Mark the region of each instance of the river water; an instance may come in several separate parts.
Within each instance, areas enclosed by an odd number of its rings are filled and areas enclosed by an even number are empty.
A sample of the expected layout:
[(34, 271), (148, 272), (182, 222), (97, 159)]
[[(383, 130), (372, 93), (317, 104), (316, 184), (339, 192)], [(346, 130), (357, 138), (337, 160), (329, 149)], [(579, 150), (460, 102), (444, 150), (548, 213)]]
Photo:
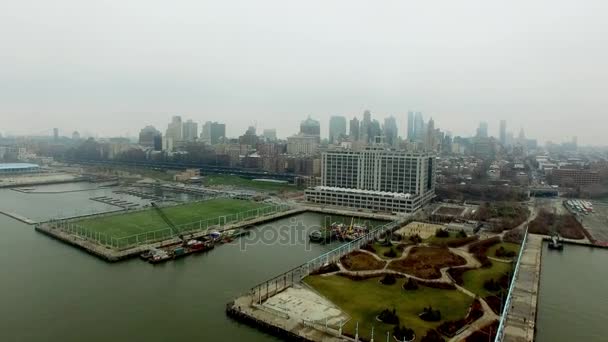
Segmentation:
[[(301, 239), (286, 243), (273, 242), (272, 238), (291, 229), (295, 222), (304, 229), (304, 235), (324, 223), (324, 217), (318, 214), (307, 213), (273, 222), (263, 227), (265, 242), (243, 246), (237, 243), (220, 246), (206, 254), (187, 257), (176, 261), (154, 266), (137, 259), (114, 264), (107, 263), (74, 248), (36, 232), (32, 227), (0, 214), (0, 250), (3, 256), (0, 260), (0, 318), (0, 341), (177, 341), (276, 341), (275, 338), (228, 319), (224, 314), (225, 304), (258, 283), (292, 268), (333, 248), (338, 245), (311, 245)], [(88, 200), (89, 191), (58, 194), (23, 194), (0, 188), (0, 210), (9, 210), (34, 219), (44, 219), (90, 211), (103, 211), (111, 208), (106, 205)]]
[(565, 245), (564, 250), (560, 252), (549, 250), (545, 242), (542, 259), (540, 291), (537, 324), (536, 341), (541, 342), (570, 341), (603, 342), (608, 340), (608, 275), (606, 271), (608, 263), (608, 249), (603, 249), (569, 245)]

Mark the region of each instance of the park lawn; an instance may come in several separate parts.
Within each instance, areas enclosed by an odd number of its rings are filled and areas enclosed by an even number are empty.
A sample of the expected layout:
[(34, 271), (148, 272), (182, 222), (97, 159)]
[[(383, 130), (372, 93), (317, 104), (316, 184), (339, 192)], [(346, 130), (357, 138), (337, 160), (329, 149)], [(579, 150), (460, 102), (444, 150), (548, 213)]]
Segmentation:
[(432, 236), (423, 241), (429, 244), (435, 246), (444, 245), (448, 243), (448, 242), (461, 239), (462, 238), (458, 237), (458, 232), (449, 232), (449, 237), (440, 237)]
[(498, 257), (496, 256), (496, 252), (501, 246), (507, 251), (511, 251), (515, 252), (515, 257), (513, 258), (516, 258), (519, 253), (520, 249), (520, 245), (515, 243), (505, 242), (501, 242), (501, 243), (494, 245), (487, 250), (486, 256), (491, 257), (493, 257), (501, 259), (512, 259), (510, 258), (502, 257)]
[[(91, 218), (77, 221), (76, 224), (93, 231), (103, 233), (113, 237), (118, 238), (143, 233), (160, 229), (167, 228), (167, 225), (161, 218), (152, 207), (151, 209), (137, 212)], [(264, 204), (248, 201), (223, 198), (199, 202), (164, 208), (162, 210), (173, 223), (177, 225), (199, 221), (203, 219), (210, 219), (258, 208), (265, 206)]]
[(512, 263), (506, 263), (494, 261), (491, 261), (493, 267), (475, 269), (467, 271), (463, 274), (463, 287), (483, 298), (487, 296), (497, 294), (494, 292), (490, 292), (484, 288), (484, 281), (491, 279), (497, 280), (505, 273), (511, 272), (512, 268)]
[(379, 277), (358, 281), (354, 281), (342, 276), (334, 275), (330, 276), (309, 276), (303, 281), (313, 288), (351, 316), (351, 320), (343, 327), (344, 332), (354, 336), (357, 322), (359, 322), (359, 333), (362, 338), (369, 339), (373, 325), (376, 337), (385, 336), (387, 331), (392, 332), (394, 326), (382, 323), (376, 320), (376, 316), (384, 309), (396, 309), (402, 325), (415, 330), (417, 342), (431, 329), (437, 328), (441, 322), (425, 322), (418, 317), (425, 307), (431, 306), (441, 311), (442, 321), (461, 319), (465, 317), (473, 299), (457, 290), (447, 290), (430, 288), (420, 285), (418, 290), (412, 291), (406, 291), (401, 288), (406, 279), (398, 279), (396, 284), (388, 286), (380, 284)]
[(209, 175), (204, 177), (204, 184), (207, 186), (233, 186), (239, 188), (251, 189), (260, 191), (273, 192), (281, 192), (285, 191), (289, 192), (294, 191), (300, 191), (303, 189), (294, 185), (282, 183), (277, 183), (258, 181), (241, 177), (234, 175)]
[[(387, 260), (394, 259), (399, 257), (403, 254), (402, 253), (401, 251), (397, 250), (396, 246), (386, 246), (381, 243), (375, 242), (372, 246), (375, 251), (376, 256), (377, 255), (381, 258)], [(385, 256), (384, 253), (389, 251), (392, 247), (393, 248), (397, 254), (397, 257), (393, 258)]]

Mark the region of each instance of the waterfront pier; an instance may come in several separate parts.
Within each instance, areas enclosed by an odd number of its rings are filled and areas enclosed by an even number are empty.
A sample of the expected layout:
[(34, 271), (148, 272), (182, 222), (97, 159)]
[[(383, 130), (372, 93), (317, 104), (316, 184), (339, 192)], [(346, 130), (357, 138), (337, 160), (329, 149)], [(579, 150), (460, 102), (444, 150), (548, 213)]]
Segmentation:
[(514, 282), (508, 307), (504, 310), (508, 310), (504, 319), (504, 332), (501, 339), (497, 339), (498, 341), (511, 342), (531, 342), (534, 340), (539, 286), (540, 280), (541, 257), (543, 246), (543, 236), (531, 234), (528, 234), (526, 242)]

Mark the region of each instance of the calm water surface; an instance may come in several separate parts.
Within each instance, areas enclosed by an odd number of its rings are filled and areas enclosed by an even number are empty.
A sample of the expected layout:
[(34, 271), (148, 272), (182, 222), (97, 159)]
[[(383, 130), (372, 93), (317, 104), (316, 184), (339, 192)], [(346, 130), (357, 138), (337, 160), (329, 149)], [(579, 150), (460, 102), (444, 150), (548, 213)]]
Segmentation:
[(545, 242), (542, 260), (540, 292), (537, 325), (536, 341), (541, 342), (570, 341), (601, 342), (608, 341), (608, 250), (568, 245), (560, 252), (549, 250)]
[[(225, 316), (224, 309), (227, 302), (262, 281), (298, 265), (337, 246), (311, 245), (308, 251), (302, 241), (295, 244), (258, 244), (249, 246), (243, 252), (238, 244), (220, 246), (207, 254), (188, 257), (176, 261), (154, 266), (137, 259), (115, 264), (109, 264), (74, 248), (35, 232), (33, 228), (0, 214), (0, 248), (2, 252), (0, 286), (0, 341), (195, 341), (276, 341), (275, 338), (230, 320)], [(107, 206), (86, 199), (105, 190), (96, 190), (53, 195), (25, 195), (6, 189), (0, 189), (0, 209), (14, 211), (25, 216), (42, 219), (84, 211), (104, 211)], [(307, 232), (323, 223), (324, 219), (321, 215), (307, 213), (273, 222), (262, 229), (275, 233), (288, 229), (293, 219), (304, 224)]]

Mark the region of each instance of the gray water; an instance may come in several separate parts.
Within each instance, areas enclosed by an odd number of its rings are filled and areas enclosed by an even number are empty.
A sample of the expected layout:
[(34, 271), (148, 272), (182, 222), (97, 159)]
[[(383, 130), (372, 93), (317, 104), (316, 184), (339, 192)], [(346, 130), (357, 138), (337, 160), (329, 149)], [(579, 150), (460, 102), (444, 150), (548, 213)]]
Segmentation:
[(545, 242), (543, 249), (539, 303), (537, 321), (536, 341), (541, 342), (570, 341), (603, 342), (608, 340), (608, 276), (606, 272), (608, 263), (608, 250), (570, 245), (565, 245), (564, 251), (560, 252), (549, 250)]
[[(302, 240), (294, 244), (263, 244), (249, 245), (244, 252), (238, 244), (222, 245), (206, 254), (193, 256), (154, 266), (137, 259), (114, 264), (109, 264), (74, 248), (35, 232), (32, 227), (0, 214), (0, 250), (3, 256), (0, 260), (0, 341), (195, 341), (276, 341), (275, 338), (228, 319), (225, 315), (225, 304), (258, 283), (292, 268), (329, 250), (337, 245), (309, 245), (309, 251)], [(24, 195), (4, 188), (0, 193), (0, 210), (9, 207), (21, 215), (43, 219), (77, 210), (104, 210), (104, 204), (84, 200), (88, 192), (53, 195), (44, 201), (37, 195)], [(303, 223), (307, 232), (324, 223), (323, 215), (306, 213), (273, 222), (261, 228), (272, 233), (284, 232), (295, 221)]]

